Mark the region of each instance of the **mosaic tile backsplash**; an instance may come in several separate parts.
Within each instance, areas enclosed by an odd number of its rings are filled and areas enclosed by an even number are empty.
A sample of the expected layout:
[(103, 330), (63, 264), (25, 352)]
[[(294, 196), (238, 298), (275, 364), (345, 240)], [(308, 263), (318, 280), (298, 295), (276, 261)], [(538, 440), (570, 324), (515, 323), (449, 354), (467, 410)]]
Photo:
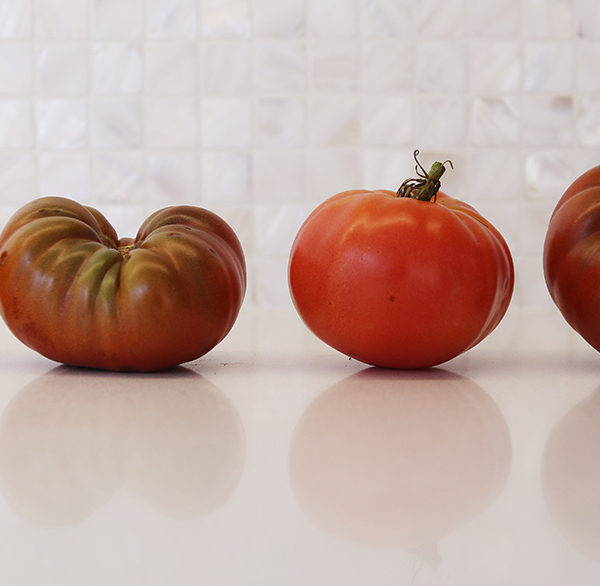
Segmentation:
[(249, 263), (249, 305), (288, 305), (286, 266), (294, 233), (312, 208), (328, 196), (351, 187), (396, 189), (405, 177), (414, 175), (413, 149), (420, 148), (423, 165), (450, 158), (455, 166), (445, 174), (443, 190), (474, 205), (502, 231), (514, 254), (517, 276), (514, 304), (528, 309), (550, 304), (542, 276), (541, 253), (548, 216), (567, 185), (581, 172), (600, 162), (600, 3), (596, 0), (227, 0), (0, 0), (0, 218), (3, 222), (21, 204), (42, 194), (60, 194), (100, 208), (123, 236), (132, 235), (147, 214), (162, 206), (182, 202), (205, 206), (222, 215), (240, 235)]

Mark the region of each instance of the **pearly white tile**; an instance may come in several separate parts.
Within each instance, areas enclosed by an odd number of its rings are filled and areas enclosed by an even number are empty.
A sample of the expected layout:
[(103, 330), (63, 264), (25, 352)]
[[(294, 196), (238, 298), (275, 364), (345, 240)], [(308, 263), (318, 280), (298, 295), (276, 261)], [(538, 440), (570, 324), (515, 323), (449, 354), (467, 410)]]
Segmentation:
[(586, 40), (581, 42), (577, 45), (577, 53), (576, 74), (575, 89), (587, 92), (600, 92), (600, 80), (598, 74), (600, 67), (600, 41), (590, 41)]
[(247, 41), (205, 41), (202, 45), (201, 59), (200, 90), (204, 95), (225, 95), (244, 94), (249, 92), (251, 88), (251, 44)]
[(279, 0), (275, 3), (270, 0), (253, 0), (252, 4), (253, 12), (254, 34), (258, 37), (299, 37), (305, 35), (307, 17), (305, 0)]
[(571, 44), (567, 42), (527, 42), (524, 47), (523, 59), (524, 63), (524, 86), (526, 90), (533, 92), (563, 92), (568, 93), (572, 88), (574, 61), (573, 49)]
[(573, 99), (568, 96), (525, 96), (523, 100), (522, 125), (523, 129), (522, 137), (526, 144), (543, 145), (557, 145), (570, 143), (573, 137), (574, 117)]
[(197, 54), (196, 43), (189, 41), (155, 41), (146, 43), (144, 47), (144, 88), (146, 93), (153, 94), (161, 94), (194, 93), (197, 85)]
[(307, 50), (305, 41), (295, 41), (283, 40), (269, 41), (265, 40), (256, 42), (253, 65), (254, 69), (254, 86), (256, 91), (260, 93), (275, 93), (300, 92), (305, 90), (307, 77)]
[(515, 260), (515, 288), (512, 303), (523, 309), (538, 309), (546, 307), (556, 310), (547, 289), (544, 279), (543, 268), (538, 255), (519, 256)]
[(526, 202), (521, 205), (519, 211), (519, 224), (520, 228), (519, 247), (520, 253), (525, 255), (529, 254), (533, 254), (541, 256), (542, 253), (549, 220), (555, 205), (554, 201), (537, 201), (533, 202)]
[[(43, 39), (68, 40), (89, 38), (89, 16), (91, 8), (91, 0), (34, 0), (35, 20), (35, 32), (37, 37)], [(22, 0), (17, 1), (22, 4), (28, 4)]]
[(576, 13), (576, 20), (575, 25), (580, 36), (586, 39), (600, 39), (600, 13), (597, 2), (594, 0), (573, 0)]
[(72, 43), (44, 43), (38, 47), (36, 63), (37, 67), (37, 91), (43, 95), (74, 95), (87, 93), (89, 87), (90, 71), (90, 58), (88, 44), (74, 42)]
[(92, 90), (98, 94), (129, 94), (141, 92), (143, 85), (143, 72), (142, 49), (141, 45), (137, 43), (104, 42), (94, 44), (92, 50)]
[(30, 37), (32, 30), (33, 13), (32, 8), (32, 0), (3, 0), (0, 3), (0, 39), (25, 39)]
[(200, 116), (202, 145), (210, 148), (249, 147), (251, 140), (251, 109), (249, 100), (233, 98), (208, 98), (201, 101), (201, 112)]
[(359, 143), (360, 135), (360, 102), (358, 98), (351, 95), (314, 95), (309, 101), (309, 141), (311, 145), (322, 147), (346, 147), (355, 146)]
[(350, 189), (362, 187), (362, 173), (361, 158), (359, 152), (353, 149), (315, 149), (307, 152), (307, 197), (310, 202), (321, 202), (339, 192)]
[(368, 0), (363, 3), (362, 18), (364, 36), (368, 38), (395, 37), (403, 38), (408, 37), (412, 37), (416, 19), (414, 15), (415, 11), (415, 3), (410, 0)]
[(137, 151), (95, 151), (92, 157), (92, 170), (93, 194), (100, 202), (118, 202), (124, 207), (144, 202), (145, 192), (144, 167), (143, 153)]
[(306, 218), (305, 206), (295, 204), (283, 205), (272, 205), (262, 204), (255, 207), (255, 241), (256, 251), (265, 257), (288, 257), (295, 236)]
[(59, 195), (79, 200), (88, 196), (91, 191), (91, 168), (89, 155), (85, 153), (44, 152), (40, 153), (40, 190), (42, 195)]
[(248, 289), (248, 297), (250, 302), (260, 306), (278, 308), (291, 306), (291, 302), (287, 278), (287, 271), (288, 259), (283, 257), (281, 258), (261, 258), (259, 262), (252, 263), (251, 272), (254, 278)]
[(198, 18), (196, 10), (196, 0), (145, 0), (145, 20), (147, 37), (151, 39), (191, 39), (195, 37), (197, 33), (197, 26)]
[(201, 155), (201, 197), (203, 202), (229, 202), (242, 204), (251, 200), (251, 159), (249, 153), (213, 151), (204, 151)]
[(467, 9), (469, 17), (470, 30), (471, 34), (481, 37), (491, 37), (495, 36), (514, 37), (518, 35), (520, 29), (521, 17), (521, 0), (493, 0), (489, 1), (473, 0), (467, 0)]
[(146, 165), (147, 197), (150, 201), (170, 205), (177, 203), (188, 203), (193, 204), (199, 202), (199, 193), (197, 167), (195, 154), (191, 152), (180, 152), (172, 150), (160, 152), (152, 152), (147, 156)]
[(596, 147), (600, 145), (600, 105), (596, 96), (582, 96), (578, 102), (576, 124), (577, 136), (581, 144)]
[(39, 191), (37, 179), (37, 169), (35, 153), (30, 150), (24, 150), (20, 151), (4, 151), (0, 159), (0, 188), (3, 204), (12, 201), (22, 203), (33, 199), (39, 195)]
[(308, 0), (309, 18), (308, 31), (311, 36), (324, 38), (339, 37), (348, 37), (356, 35), (358, 30), (359, 16), (359, 0)]
[(573, 35), (575, 25), (576, 3), (572, 0), (523, 0), (522, 5), (522, 26), (524, 35), (529, 38), (567, 39)]
[(304, 99), (293, 98), (275, 97), (273, 98), (261, 98), (256, 101), (255, 109), (256, 127), (256, 145), (261, 146), (272, 147), (277, 146), (282, 147), (303, 146), (306, 141), (306, 107)]
[(91, 0), (91, 9), (92, 37), (96, 39), (126, 40), (133, 39), (141, 39), (143, 34), (143, 0)]
[(312, 42), (310, 58), (310, 81), (313, 88), (318, 91), (335, 91), (346, 92), (358, 89), (360, 73), (360, 60), (359, 43), (355, 41), (346, 41), (342, 40), (332, 41), (319, 41)]
[(465, 0), (421, 0), (416, 6), (416, 26), (420, 36), (426, 38), (452, 38), (461, 37), (465, 34), (466, 12)]
[(91, 143), (93, 147), (114, 149), (125, 148), (135, 148), (141, 146), (142, 138), (141, 105), (137, 98), (113, 98), (95, 99), (91, 105)]
[(144, 100), (143, 115), (143, 133), (146, 146), (157, 148), (170, 148), (193, 147), (198, 143), (198, 108), (196, 98), (180, 97), (149, 97)]
[(88, 112), (86, 103), (80, 100), (70, 99), (43, 99), (36, 102), (37, 144), (41, 149), (50, 150), (75, 150), (87, 147), (88, 123)]
[(524, 164), (519, 150), (510, 148), (478, 148), (471, 151), (469, 170), (470, 191), (469, 198), (482, 200), (495, 199), (510, 202), (518, 201), (524, 194)]
[(253, 162), (253, 192), (255, 201), (265, 203), (278, 203), (285, 205), (303, 200), (305, 190), (305, 155), (303, 151), (297, 149), (289, 150), (261, 150), (254, 151)]
[(249, 38), (251, 33), (251, 4), (250, 0), (203, 0), (200, 4), (200, 19), (203, 37), (211, 38)]
[(31, 102), (25, 99), (0, 99), (0, 127), (2, 130), (0, 133), (0, 148), (31, 148), (34, 144), (33, 115), (33, 110)]
[(483, 40), (473, 41), (470, 45), (469, 73), (470, 85), (475, 92), (508, 92), (517, 90), (520, 84), (521, 74), (521, 47), (519, 41), (512, 40)]
[(539, 199), (545, 198), (552, 202), (556, 203), (566, 188), (578, 174), (568, 153), (555, 149), (548, 149), (542, 148), (528, 153), (525, 158), (525, 185), (527, 194), (530, 198)]
[(361, 68), (362, 86), (363, 91), (367, 93), (381, 93), (410, 91), (414, 87), (415, 69), (415, 52), (413, 43), (398, 41), (384, 40), (386, 41), (365, 41), (363, 45)]
[(361, 114), (363, 143), (368, 146), (392, 146), (412, 144), (414, 135), (413, 120), (413, 104), (410, 96), (377, 96), (375, 97), (367, 97), (362, 100)]
[(428, 42), (416, 44), (416, 75), (417, 87), (422, 91), (430, 93), (447, 93), (465, 92), (468, 82), (468, 52), (466, 44), (459, 42)]
[(362, 151), (362, 158), (364, 170), (364, 181), (362, 185), (356, 184), (360, 187), (368, 189), (383, 189), (396, 191), (404, 180), (414, 176), (414, 161), (411, 153), (411, 149), (406, 147), (397, 147), (393, 148), (388, 147), (384, 148), (364, 148)]
[(7, 42), (0, 44), (0, 94), (26, 94), (31, 92), (33, 88), (32, 53), (31, 45), (26, 43), (16, 42)]
[(467, 108), (464, 100), (457, 97), (421, 97), (416, 104), (416, 122), (415, 145), (421, 148), (437, 148), (462, 145), (466, 140)]
[(470, 125), (471, 139), (475, 145), (500, 145), (517, 144), (520, 135), (521, 115), (518, 100), (513, 97), (478, 97), (473, 100), (471, 111)]

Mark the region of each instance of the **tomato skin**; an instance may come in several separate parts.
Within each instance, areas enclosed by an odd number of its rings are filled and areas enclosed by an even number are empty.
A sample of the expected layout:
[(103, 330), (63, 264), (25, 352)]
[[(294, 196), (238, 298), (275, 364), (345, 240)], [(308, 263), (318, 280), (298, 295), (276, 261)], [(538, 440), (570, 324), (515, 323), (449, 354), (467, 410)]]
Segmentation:
[(557, 204), (549, 221), (544, 244), (543, 257), (544, 274), (549, 293), (565, 319), (591, 346), (600, 352), (600, 165), (589, 170), (576, 179), (567, 189)]
[(292, 246), (289, 265), (289, 287), (295, 307), (308, 328), (330, 346), (351, 357), (372, 365), (394, 368), (424, 368), (445, 362), (477, 344), (495, 328), (508, 308), (514, 284), (513, 264), (509, 249), (499, 232), (468, 205), (439, 192), (435, 202), (399, 197), (392, 191), (352, 190), (335, 195), (316, 208), (300, 229)]
[(70, 365), (120, 371), (153, 371), (166, 369), (202, 356), (224, 338), (235, 322), (245, 293), (246, 269), (242, 248), (232, 229), (220, 218), (207, 210), (191, 206), (173, 206), (155, 212), (141, 226), (135, 239), (119, 239), (114, 229), (99, 211), (65, 198), (45, 197), (26, 204), (11, 217), (0, 236), (0, 312), (11, 331), (24, 343), (50, 359)]

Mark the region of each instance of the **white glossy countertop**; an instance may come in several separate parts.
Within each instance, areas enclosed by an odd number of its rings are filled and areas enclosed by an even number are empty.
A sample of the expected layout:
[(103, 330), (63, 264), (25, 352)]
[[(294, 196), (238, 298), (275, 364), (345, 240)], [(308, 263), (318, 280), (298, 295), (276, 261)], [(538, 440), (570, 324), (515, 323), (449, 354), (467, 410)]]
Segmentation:
[(421, 372), (382, 371), (348, 359), (314, 339), (292, 310), (244, 310), (231, 334), (206, 357), (166, 374), (124, 375), (58, 367), (22, 345), (0, 324), (1, 361), (0, 386), (0, 582), (1, 586), (192, 585), (221, 586), (439, 585), (598, 585), (600, 577), (600, 356), (573, 333), (556, 311), (529, 313), (511, 311), (496, 331), (475, 349), (439, 368)]

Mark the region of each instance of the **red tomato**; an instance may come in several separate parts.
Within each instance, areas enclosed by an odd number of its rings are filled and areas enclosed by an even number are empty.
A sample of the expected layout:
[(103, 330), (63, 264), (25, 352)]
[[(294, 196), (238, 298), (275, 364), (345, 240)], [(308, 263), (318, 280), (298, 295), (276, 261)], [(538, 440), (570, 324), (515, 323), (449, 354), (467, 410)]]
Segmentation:
[(545, 240), (543, 255), (545, 280), (551, 296), (566, 320), (587, 342), (600, 352), (600, 313), (598, 309), (600, 305), (600, 241), (598, 237), (600, 224), (600, 165), (589, 170), (574, 181), (565, 192), (559, 201), (550, 219)]
[(15, 213), (0, 236), (0, 311), (9, 328), (21, 341), (50, 359), (72, 365), (114, 370), (149, 371), (165, 369), (202, 356), (222, 340), (232, 327), (242, 303), (246, 284), (246, 272), (243, 251), (232, 229), (220, 218), (207, 210), (190, 206), (174, 206), (157, 211), (143, 223), (135, 239), (119, 239), (114, 229), (100, 212), (65, 198), (45, 197), (29, 203)]
[(289, 265), (289, 285), (294, 304), (304, 322), (323, 341), (348, 356), (373, 365), (396, 368), (428, 367), (447, 361), (477, 344), (495, 328), (507, 310), (513, 289), (514, 275), (511, 254), (501, 234), (472, 207), (437, 190), (444, 165), (436, 162), (428, 176), (406, 181), (397, 193), (385, 190), (353, 190), (336, 194), (316, 208), (301, 227), (292, 246)]

